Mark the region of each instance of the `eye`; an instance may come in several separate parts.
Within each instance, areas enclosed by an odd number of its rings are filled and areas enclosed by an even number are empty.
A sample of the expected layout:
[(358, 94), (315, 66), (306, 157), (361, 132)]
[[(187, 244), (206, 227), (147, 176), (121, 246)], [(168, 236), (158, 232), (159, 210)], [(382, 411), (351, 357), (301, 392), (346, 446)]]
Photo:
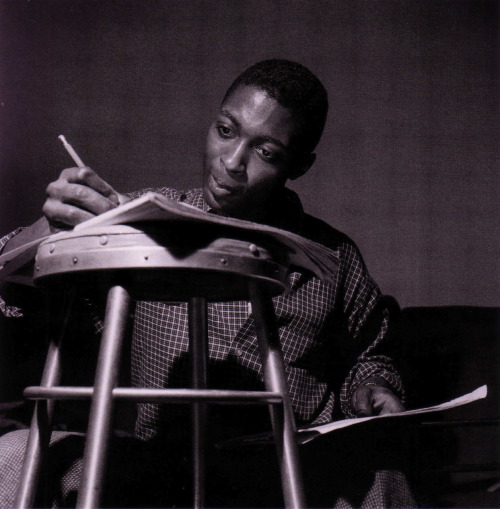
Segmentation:
[(215, 126), (220, 137), (225, 139), (234, 137), (233, 131), (227, 126), (223, 124), (219, 124)]
[(255, 147), (255, 149), (262, 159), (263, 159), (268, 162), (275, 162), (278, 158), (278, 154), (263, 147)]

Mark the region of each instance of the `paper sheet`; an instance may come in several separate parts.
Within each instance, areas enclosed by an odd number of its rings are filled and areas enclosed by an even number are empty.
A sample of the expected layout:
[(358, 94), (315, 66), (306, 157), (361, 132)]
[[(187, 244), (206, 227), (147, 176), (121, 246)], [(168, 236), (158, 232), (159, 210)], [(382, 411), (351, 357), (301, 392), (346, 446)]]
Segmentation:
[[(195, 207), (173, 201), (158, 193), (147, 193), (140, 197), (82, 223), (75, 227), (73, 231), (80, 231), (97, 226), (113, 225), (152, 221), (180, 221), (215, 224), (238, 229), (242, 231), (257, 232), (278, 241), (288, 248), (291, 264), (309, 270), (326, 282), (333, 282), (335, 273), (339, 263), (338, 253), (322, 245), (287, 231), (264, 225), (236, 219), (209, 214)], [(20, 266), (20, 260), (24, 264), (36, 254), (36, 246), (47, 237), (36, 240), (18, 248), (0, 257), (0, 281)]]
[(323, 434), (329, 433), (333, 431), (377, 419), (391, 419), (401, 417), (406, 417), (414, 415), (418, 415), (446, 410), (465, 405), (480, 399), (484, 399), (487, 395), (487, 386), (483, 385), (470, 393), (464, 395), (447, 402), (437, 405), (403, 412), (359, 418), (346, 419), (314, 427), (299, 430), (299, 439), (300, 443), (306, 443)]
[(0, 256), (0, 281), (2, 281), (27, 263), (34, 259), (39, 245), (42, 241), (48, 238), (48, 236), (44, 236), (16, 248)]
[(287, 231), (265, 225), (237, 219), (210, 214), (190, 205), (173, 201), (157, 193), (147, 193), (139, 198), (78, 225), (75, 231), (90, 227), (119, 224), (127, 224), (142, 221), (165, 221), (172, 220), (214, 224), (236, 228), (243, 231), (261, 233), (278, 241), (289, 249), (290, 260), (292, 264), (309, 270), (325, 281), (333, 283), (333, 278), (339, 263), (338, 254), (322, 245)]

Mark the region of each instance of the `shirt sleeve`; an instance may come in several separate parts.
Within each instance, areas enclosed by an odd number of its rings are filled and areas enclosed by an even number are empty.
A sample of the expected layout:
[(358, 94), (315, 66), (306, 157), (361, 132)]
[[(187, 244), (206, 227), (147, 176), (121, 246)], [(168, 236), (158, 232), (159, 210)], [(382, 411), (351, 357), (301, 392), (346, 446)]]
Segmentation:
[(9, 240), (20, 232), (26, 228), (20, 227), (4, 236), (0, 238), (0, 253), (1, 255), (6, 244)]
[(181, 197), (184, 193), (175, 189), (166, 187), (161, 187), (159, 188), (146, 188), (132, 192), (126, 193), (126, 196), (131, 199), (135, 199), (149, 192), (152, 192), (164, 195), (168, 198), (175, 201), (179, 201)]
[[(9, 300), (6, 296), (1, 287), (0, 288), (0, 313), (6, 317), (20, 318), (24, 316), (23, 310), (19, 307), (11, 305), (5, 300)], [(167, 188), (148, 188), (126, 194), (131, 199), (137, 198), (146, 193), (152, 191), (161, 193), (172, 199), (176, 199), (178, 192), (173, 189)], [(6, 244), (13, 237), (26, 228), (21, 227), (0, 238), (0, 255), (2, 254)], [(98, 331), (103, 328), (99, 318), (95, 318), (94, 321), (96, 330)]]
[[(19, 307), (13, 306), (9, 306), (0, 295), (0, 313), (7, 317), (19, 318), (23, 316), (23, 312)], [(4, 236), (0, 240), (0, 253), (1, 255), (7, 242), (13, 237), (23, 230), (25, 228), (17, 228), (17, 229)]]
[(343, 312), (347, 319), (347, 326), (355, 344), (356, 351), (360, 352), (357, 356), (355, 364), (350, 371), (341, 388), (340, 400), (343, 413), (348, 417), (355, 417), (351, 401), (353, 394), (362, 382), (375, 375), (382, 378), (387, 382), (398, 397), (403, 398), (403, 387), (401, 378), (395, 367), (393, 358), (397, 348), (392, 325), (396, 306), (390, 306), (388, 300), (383, 297), (377, 285), (369, 275), (359, 252), (354, 245), (346, 244), (341, 262), (343, 277)]
[[(174, 200), (178, 200), (182, 193), (172, 188), (163, 187), (161, 188), (148, 188), (128, 193), (127, 196), (132, 199), (135, 199), (148, 192), (155, 192), (160, 193)], [(0, 287), (0, 313), (7, 317), (20, 318), (24, 316), (23, 310), (19, 307), (11, 305), (6, 301), (7, 298)], [(0, 238), (0, 255), (1, 255), (8, 241), (13, 237), (26, 228), (21, 227)], [(102, 330), (102, 323), (91, 304), (88, 305), (92, 308), (91, 310), (96, 331), (99, 332)]]

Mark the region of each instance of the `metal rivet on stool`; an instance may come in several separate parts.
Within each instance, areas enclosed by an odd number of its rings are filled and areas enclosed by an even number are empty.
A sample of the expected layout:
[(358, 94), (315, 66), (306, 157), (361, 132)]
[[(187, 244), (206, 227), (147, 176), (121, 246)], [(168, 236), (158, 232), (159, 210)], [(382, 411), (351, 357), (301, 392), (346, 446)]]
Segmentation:
[(259, 256), (260, 254), (260, 252), (258, 248), (255, 244), (250, 244), (249, 247), (250, 252), (255, 256)]

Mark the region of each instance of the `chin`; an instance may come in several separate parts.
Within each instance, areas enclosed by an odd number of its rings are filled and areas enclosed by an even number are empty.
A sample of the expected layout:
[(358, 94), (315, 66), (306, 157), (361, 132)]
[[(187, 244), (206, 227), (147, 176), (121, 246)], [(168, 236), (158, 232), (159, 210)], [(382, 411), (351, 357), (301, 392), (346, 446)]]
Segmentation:
[(215, 209), (217, 210), (221, 208), (221, 206), (220, 202), (216, 199), (209, 186), (205, 186), (203, 190), (203, 193), (205, 201), (206, 201), (210, 208)]
[(213, 208), (214, 200), (214, 199), (207, 185), (204, 185), (203, 190), (203, 196), (208, 205)]

